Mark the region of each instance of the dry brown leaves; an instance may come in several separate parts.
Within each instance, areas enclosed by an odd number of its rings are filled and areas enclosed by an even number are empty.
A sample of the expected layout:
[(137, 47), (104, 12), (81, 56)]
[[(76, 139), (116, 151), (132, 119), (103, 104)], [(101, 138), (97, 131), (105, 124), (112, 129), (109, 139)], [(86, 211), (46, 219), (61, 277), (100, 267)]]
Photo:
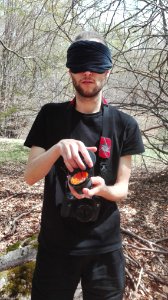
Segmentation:
[(42, 203), (43, 183), (41, 182), (31, 187), (26, 184), (23, 179), (24, 165), (20, 164), (16, 165), (11, 164), (7, 164), (0, 168), (0, 228), (1, 228), (0, 233), (0, 252), (5, 251), (8, 246), (19, 241), (21, 241), (30, 236), (38, 232), (40, 223), (40, 216)]
[[(133, 174), (130, 184), (130, 189), (128, 199), (119, 205), (121, 213), (121, 223), (122, 229), (124, 250), (126, 258), (126, 287), (125, 300), (139, 300), (161, 300), (168, 299), (168, 263), (167, 259), (168, 255), (164, 252), (168, 251), (168, 179), (168, 172), (164, 171), (157, 174), (149, 174), (141, 172)], [(22, 241), (31, 236), (39, 231), (42, 201), (43, 187), (43, 181), (31, 187), (25, 184), (23, 179), (24, 165), (20, 164), (14, 165), (9, 163), (2, 166), (0, 172), (0, 238), (1, 242), (0, 247), (0, 252), (4, 252), (8, 246), (18, 241)]]
[[(133, 174), (130, 184), (130, 191), (127, 201), (120, 204), (121, 218), (121, 224), (123, 229), (123, 242), (127, 265), (127, 277), (126, 292), (125, 299), (157, 300), (168, 299), (168, 229), (168, 169), (155, 174), (150, 174), (141, 172), (140, 174)], [(130, 231), (133, 235), (126, 232), (124, 230)]]

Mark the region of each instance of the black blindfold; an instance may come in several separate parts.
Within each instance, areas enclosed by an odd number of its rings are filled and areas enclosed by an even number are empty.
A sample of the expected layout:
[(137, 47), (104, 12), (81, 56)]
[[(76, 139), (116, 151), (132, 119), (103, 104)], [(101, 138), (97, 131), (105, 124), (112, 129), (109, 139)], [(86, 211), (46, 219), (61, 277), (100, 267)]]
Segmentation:
[(67, 54), (67, 61), (66, 66), (74, 73), (76, 73), (88, 71), (99, 73), (103, 73), (107, 70), (111, 69), (112, 65), (111, 53), (108, 47), (100, 42), (84, 40), (83, 40), (72, 43), (71, 45), (68, 49)]

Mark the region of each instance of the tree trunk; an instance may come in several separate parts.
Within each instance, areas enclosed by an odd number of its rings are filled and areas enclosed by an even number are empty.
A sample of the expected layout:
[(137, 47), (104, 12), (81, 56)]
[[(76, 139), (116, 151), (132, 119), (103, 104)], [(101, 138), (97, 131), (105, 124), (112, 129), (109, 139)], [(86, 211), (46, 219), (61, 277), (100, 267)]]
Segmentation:
[(11, 251), (4, 255), (0, 257), (0, 272), (10, 269), (27, 262), (35, 260), (37, 252), (33, 245), (31, 246), (26, 246), (22, 248), (17, 249), (13, 251)]

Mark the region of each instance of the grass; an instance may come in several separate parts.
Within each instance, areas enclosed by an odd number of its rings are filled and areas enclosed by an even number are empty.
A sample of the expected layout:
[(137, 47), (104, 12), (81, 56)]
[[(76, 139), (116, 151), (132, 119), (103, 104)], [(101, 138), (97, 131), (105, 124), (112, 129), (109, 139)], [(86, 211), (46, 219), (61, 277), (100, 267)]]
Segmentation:
[(0, 163), (7, 162), (26, 162), (27, 160), (29, 149), (23, 146), (24, 141), (23, 140), (11, 139), (0, 139)]

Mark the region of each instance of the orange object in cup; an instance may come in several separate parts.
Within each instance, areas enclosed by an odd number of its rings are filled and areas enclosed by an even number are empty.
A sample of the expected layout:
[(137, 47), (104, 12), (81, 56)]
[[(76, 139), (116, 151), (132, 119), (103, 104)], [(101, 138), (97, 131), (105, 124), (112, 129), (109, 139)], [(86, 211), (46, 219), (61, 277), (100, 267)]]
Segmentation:
[(70, 183), (73, 185), (77, 185), (83, 183), (88, 177), (88, 172), (84, 171), (80, 171), (82, 172), (79, 172), (73, 175), (70, 179)]

